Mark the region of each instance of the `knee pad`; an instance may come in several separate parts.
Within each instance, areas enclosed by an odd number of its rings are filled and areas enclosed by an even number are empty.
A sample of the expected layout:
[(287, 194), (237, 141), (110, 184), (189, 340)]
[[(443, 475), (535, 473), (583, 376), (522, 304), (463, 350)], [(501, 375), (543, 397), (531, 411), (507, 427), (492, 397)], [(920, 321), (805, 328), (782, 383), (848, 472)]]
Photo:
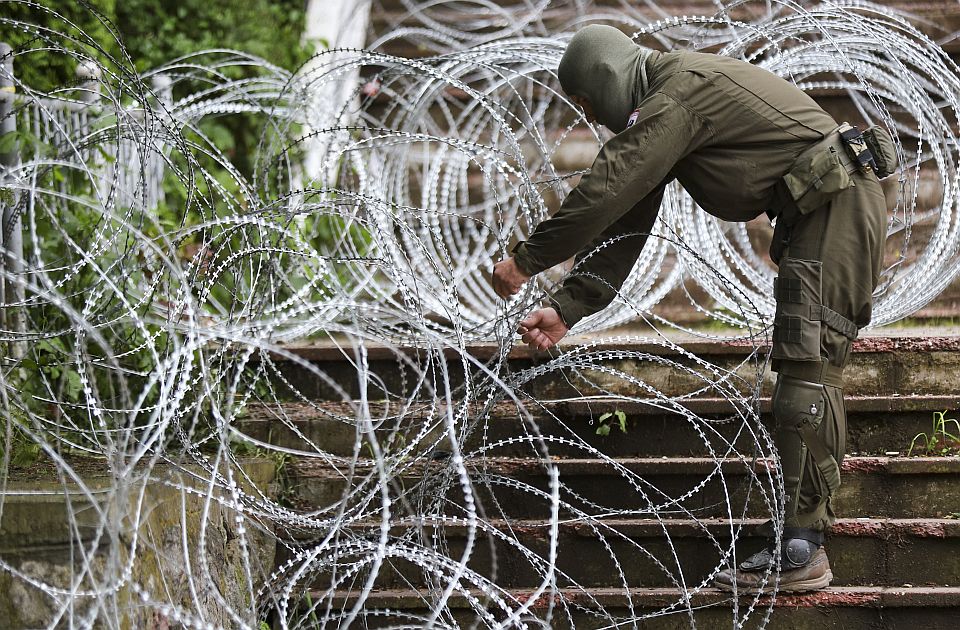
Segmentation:
[(824, 533), (811, 529), (785, 527), (781, 544), (781, 567), (785, 570), (802, 567), (809, 563), (816, 551), (824, 544)]
[[(780, 457), (786, 492), (785, 509), (787, 519), (801, 526), (815, 522), (822, 518), (828, 501), (840, 483), (840, 473), (836, 460), (819, 435), (818, 430), (825, 417), (827, 400), (823, 385), (784, 375), (779, 375), (772, 402), (776, 426), (776, 444)], [(823, 484), (823, 490), (819, 493), (819, 506), (812, 512), (804, 514), (797, 513), (808, 455), (812, 458)], [(802, 550), (798, 549), (797, 554), (802, 555)]]
[(772, 400), (772, 409), (778, 430), (796, 427), (806, 421), (815, 429), (819, 428), (824, 416), (826, 401), (824, 386), (819, 384), (780, 374), (777, 381)]
[(782, 548), (781, 569), (786, 570), (793, 569), (802, 567), (808, 564), (819, 546), (807, 540), (797, 538), (782, 541)]

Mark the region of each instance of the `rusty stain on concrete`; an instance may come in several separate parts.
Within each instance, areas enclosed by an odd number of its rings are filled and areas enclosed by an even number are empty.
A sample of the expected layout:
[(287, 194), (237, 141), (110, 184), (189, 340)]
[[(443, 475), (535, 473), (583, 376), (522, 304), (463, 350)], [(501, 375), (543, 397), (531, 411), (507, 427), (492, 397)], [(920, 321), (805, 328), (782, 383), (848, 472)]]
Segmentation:
[(514, 596), (516, 600), (522, 604), (530, 603), (530, 608), (534, 609), (547, 608), (552, 602), (555, 607), (562, 603), (563, 599), (560, 594), (554, 594), (552, 597), (545, 593), (540, 595), (535, 599), (531, 600), (533, 593), (519, 593)]
[(865, 473), (885, 471), (889, 459), (885, 457), (846, 457), (841, 465), (844, 472), (861, 472)]
[(797, 594), (779, 594), (776, 599), (778, 605), (786, 607), (790, 606), (795, 607), (856, 607), (878, 605), (882, 602), (882, 593), (878, 591), (857, 592), (825, 590), (816, 592)]
[(945, 336), (923, 337), (918, 336), (914, 337), (865, 337), (855, 341), (852, 348), (852, 352), (891, 352), (895, 351), (912, 352), (930, 352), (935, 351), (954, 352), (960, 350), (960, 337), (952, 336)]

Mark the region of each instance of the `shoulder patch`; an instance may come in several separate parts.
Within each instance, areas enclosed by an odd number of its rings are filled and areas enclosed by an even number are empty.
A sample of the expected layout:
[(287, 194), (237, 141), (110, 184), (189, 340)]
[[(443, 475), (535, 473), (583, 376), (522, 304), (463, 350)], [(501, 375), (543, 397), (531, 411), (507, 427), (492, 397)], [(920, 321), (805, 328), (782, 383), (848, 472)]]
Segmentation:
[(638, 119), (640, 110), (637, 107), (631, 114), (628, 119), (626, 127), (628, 128), (634, 125)]

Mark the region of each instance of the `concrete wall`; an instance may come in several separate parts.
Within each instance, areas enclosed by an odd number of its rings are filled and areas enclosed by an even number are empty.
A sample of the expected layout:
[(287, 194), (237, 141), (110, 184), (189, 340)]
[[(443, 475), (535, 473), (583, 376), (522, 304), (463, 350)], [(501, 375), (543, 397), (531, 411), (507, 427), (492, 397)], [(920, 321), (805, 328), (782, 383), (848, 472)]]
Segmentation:
[[(80, 618), (97, 618), (95, 627), (164, 630), (180, 627), (178, 616), (183, 613), (224, 628), (258, 624), (254, 593), (274, 566), (275, 542), (272, 534), (245, 517), (238, 522), (237, 511), (225, 506), (230, 497), (218, 489), (213, 495), (223, 500), (206, 502), (206, 488), (199, 470), (191, 466), (187, 471), (200, 474), (200, 479), (165, 466), (154, 468), (149, 475), (129, 483), (119, 483), (102, 471), (82, 474), (83, 484), (63, 483), (48, 475), (12, 472), (0, 519), (0, 561), (6, 565), (0, 576), (0, 626), (6, 630), (75, 626)], [(244, 461), (243, 468), (257, 487), (270, 492), (276, 464), (270, 459)], [(168, 605), (167, 609), (152, 605), (155, 601)]]

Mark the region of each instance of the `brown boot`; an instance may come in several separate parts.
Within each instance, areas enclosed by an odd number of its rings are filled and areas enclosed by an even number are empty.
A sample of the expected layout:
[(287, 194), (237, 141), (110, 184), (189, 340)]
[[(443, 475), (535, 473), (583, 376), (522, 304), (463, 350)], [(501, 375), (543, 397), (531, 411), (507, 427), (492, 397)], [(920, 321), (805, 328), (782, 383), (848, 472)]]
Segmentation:
[[(773, 555), (767, 548), (745, 560), (735, 571), (728, 569), (719, 573), (714, 579), (714, 585), (722, 590), (733, 591), (735, 582), (737, 591), (751, 594), (761, 592), (773, 592), (775, 581)], [(801, 567), (789, 562), (783, 562), (777, 589), (780, 592), (801, 592), (819, 590), (825, 588), (831, 583), (833, 576), (824, 547), (818, 547)], [(785, 546), (791, 541), (784, 541)]]

